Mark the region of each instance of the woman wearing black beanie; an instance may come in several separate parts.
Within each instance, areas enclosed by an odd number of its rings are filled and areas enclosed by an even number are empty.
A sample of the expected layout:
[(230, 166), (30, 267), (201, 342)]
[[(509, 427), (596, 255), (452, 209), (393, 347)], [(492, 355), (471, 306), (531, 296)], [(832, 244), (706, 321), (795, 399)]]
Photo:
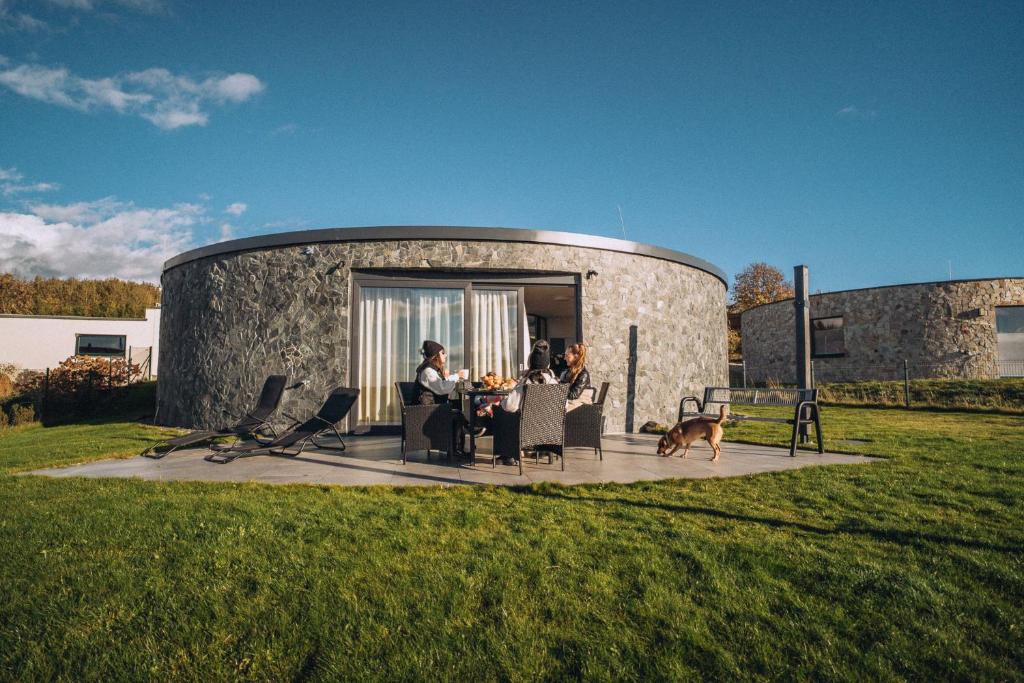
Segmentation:
[(416, 368), (416, 402), (420, 404), (448, 404), (451, 408), (453, 436), (457, 454), (462, 455), (465, 430), (467, 422), (457, 402), (452, 402), (449, 396), (455, 389), (459, 380), (468, 378), (468, 370), (460, 370), (456, 373), (448, 374), (446, 369), (447, 353), (443, 345), (431, 340), (424, 340), (420, 351), (425, 360)]
[(529, 367), (520, 377), (515, 388), (502, 400), (501, 408), (509, 412), (518, 412), (523, 393), (522, 387), (526, 384), (557, 384), (558, 380), (550, 368), (551, 357), (549, 343), (545, 340), (539, 340), (534, 344), (529, 357)]

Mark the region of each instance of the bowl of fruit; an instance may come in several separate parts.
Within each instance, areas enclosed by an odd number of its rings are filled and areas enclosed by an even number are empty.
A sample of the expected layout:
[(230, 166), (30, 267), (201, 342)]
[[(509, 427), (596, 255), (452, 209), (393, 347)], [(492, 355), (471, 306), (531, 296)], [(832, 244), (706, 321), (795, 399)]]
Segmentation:
[(506, 378), (494, 372), (489, 372), (481, 378), (482, 387), (486, 390), (492, 391), (495, 390), (509, 390), (515, 387), (516, 383), (516, 378)]

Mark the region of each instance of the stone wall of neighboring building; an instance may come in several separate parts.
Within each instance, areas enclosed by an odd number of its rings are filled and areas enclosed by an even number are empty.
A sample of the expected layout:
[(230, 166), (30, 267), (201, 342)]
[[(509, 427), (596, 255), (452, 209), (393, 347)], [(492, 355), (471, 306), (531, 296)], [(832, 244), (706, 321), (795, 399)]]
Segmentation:
[(280, 411), (304, 415), (316, 408), (329, 388), (350, 383), (350, 353), (352, 277), (353, 269), (454, 269), (480, 271), (553, 271), (579, 274), (583, 337), (591, 346), (589, 365), (594, 383), (611, 382), (606, 414), (608, 432), (622, 432), (626, 424), (630, 325), (637, 325), (635, 425), (651, 419), (668, 422), (676, 414), (679, 396), (727, 381), (725, 283), (710, 272), (652, 256), (575, 246), (467, 240), (394, 240), (337, 242), (272, 247), (202, 257), (166, 268), (162, 278), (163, 304), (161, 379), (158, 390), (158, 420), (164, 424), (202, 428), (222, 424), (225, 412), (243, 413), (266, 374), (277, 372), (307, 383), (301, 390), (287, 392)]
[[(999, 376), (995, 312), (996, 306), (1024, 305), (1024, 279), (1003, 278), (900, 285), (819, 294), (810, 296), (810, 315), (812, 319), (842, 316), (845, 355), (813, 358), (816, 382), (902, 379), (904, 359), (909, 364), (911, 378), (937, 377), (980, 378)], [(788, 383), (795, 381), (794, 359), (795, 353), (794, 311), (793, 299), (752, 308), (742, 314), (743, 355), (749, 381), (760, 382), (772, 380)]]

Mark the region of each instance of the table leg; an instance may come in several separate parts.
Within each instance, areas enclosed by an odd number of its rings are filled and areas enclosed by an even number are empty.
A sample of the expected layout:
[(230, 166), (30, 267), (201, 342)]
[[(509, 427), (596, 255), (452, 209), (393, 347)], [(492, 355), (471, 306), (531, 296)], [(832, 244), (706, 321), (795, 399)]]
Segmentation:
[(470, 434), (469, 463), (471, 467), (475, 467), (475, 458), (476, 438), (475, 434), (476, 428), (476, 415), (473, 406), (472, 398), (469, 399), (469, 430)]

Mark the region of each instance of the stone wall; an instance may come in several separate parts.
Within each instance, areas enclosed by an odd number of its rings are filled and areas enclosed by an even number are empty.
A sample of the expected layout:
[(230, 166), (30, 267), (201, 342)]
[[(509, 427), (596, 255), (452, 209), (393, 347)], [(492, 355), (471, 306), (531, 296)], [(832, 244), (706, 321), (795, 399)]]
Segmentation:
[[(817, 382), (902, 379), (904, 359), (908, 362), (911, 378), (945, 377), (978, 378), (998, 376), (995, 313), (996, 306), (1024, 304), (1024, 279), (995, 279), (903, 285), (820, 294), (809, 297), (811, 318), (844, 316), (846, 356), (812, 359)], [(795, 353), (794, 308), (792, 299), (750, 309), (742, 314), (743, 355), (749, 381), (762, 382), (770, 379), (790, 383), (795, 381), (794, 357)]]
[[(676, 413), (679, 396), (727, 381), (725, 284), (707, 272), (663, 259), (588, 248), (510, 242), (395, 240), (391, 241), (341, 242), (271, 248), (213, 256), (191, 261), (165, 271), (162, 278), (161, 374), (158, 389), (158, 419), (162, 424), (201, 428), (223, 424), (226, 411), (237, 415), (247, 409), (266, 374), (278, 372), (306, 382), (303, 389), (287, 392), (280, 411), (303, 416), (315, 410), (330, 387), (350, 383), (352, 269), (434, 268), (507, 271), (554, 271), (580, 274), (584, 339), (591, 345), (589, 365), (594, 383), (609, 381), (608, 432), (625, 431), (630, 325), (638, 326), (635, 425), (650, 419), (669, 422)], [(592, 269), (599, 274), (589, 279), (582, 276)]]

